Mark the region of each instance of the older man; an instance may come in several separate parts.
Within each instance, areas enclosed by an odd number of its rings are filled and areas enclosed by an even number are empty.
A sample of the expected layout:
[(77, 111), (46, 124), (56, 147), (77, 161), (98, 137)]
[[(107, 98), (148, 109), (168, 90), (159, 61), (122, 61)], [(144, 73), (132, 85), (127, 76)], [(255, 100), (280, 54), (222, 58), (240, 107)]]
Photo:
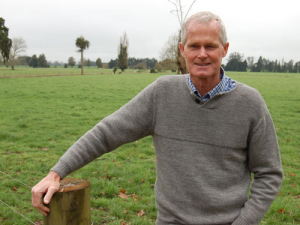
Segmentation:
[[(43, 201), (47, 204), (59, 186), (59, 180), (103, 154), (113, 150), (124, 144), (152, 134), (157, 158), (157, 177), (155, 188), (157, 212), (157, 225), (172, 224), (228, 224), (239, 225), (258, 224), (275, 198), (282, 182), (282, 171), (279, 151), (273, 122), (262, 97), (256, 90), (229, 78), (221, 67), (222, 58), (226, 56), (229, 46), (224, 25), (219, 17), (209, 12), (200, 12), (190, 17), (182, 27), (182, 42), (180, 46), (181, 53), (185, 58), (189, 74), (181, 76), (163, 76), (150, 85), (123, 107), (103, 120), (81, 138), (65, 153), (47, 176), (32, 189), (32, 205), (45, 215), (49, 212), (48, 208), (42, 204), (42, 195), (46, 193)], [(251, 193), (248, 197), (248, 190), (251, 184)], [(251, 183), (251, 173), (254, 178)]]

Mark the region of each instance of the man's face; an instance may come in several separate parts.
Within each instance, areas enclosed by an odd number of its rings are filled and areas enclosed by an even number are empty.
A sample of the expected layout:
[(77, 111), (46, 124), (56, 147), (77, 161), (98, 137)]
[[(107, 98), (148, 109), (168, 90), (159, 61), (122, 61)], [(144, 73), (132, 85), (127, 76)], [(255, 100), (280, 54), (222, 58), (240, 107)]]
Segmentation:
[(217, 21), (213, 20), (207, 24), (198, 23), (192, 20), (188, 25), (186, 30), (187, 32), (186, 42), (183, 46), (180, 42), (180, 47), (181, 53), (185, 58), (187, 68), (190, 74), (192, 81), (196, 79), (210, 78), (214, 79), (218, 79), (220, 73), (220, 69), (222, 61), (222, 58), (226, 56), (228, 50), (229, 42), (224, 47), (220, 39), (220, 30), (219, 25)]

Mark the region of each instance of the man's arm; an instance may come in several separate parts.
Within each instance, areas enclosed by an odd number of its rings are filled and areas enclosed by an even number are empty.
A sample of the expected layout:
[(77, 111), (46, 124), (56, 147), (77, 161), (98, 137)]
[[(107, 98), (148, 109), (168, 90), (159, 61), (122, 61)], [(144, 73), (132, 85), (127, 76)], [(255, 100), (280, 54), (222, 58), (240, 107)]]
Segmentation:
[(88, 132), (69, 148), (69, 150), (62, 156), (57, 164), (52, 168), (50, 173), (32, 189), (32, 205), (45, 215), (49, 212), (48, 208), (42, 204), (42, 196), (46, 193), (44, 200), (45, 205), (49, 203), (53, 194), (59, 189), (59, 181), (74, 171), (82, 167), (92, 161), (96, 158), (115, 149), (123, 144), (131, 142), (152, 134), (153, 132), (155, 105), (154, 107), (155, 95), (155, 83), (152, 83), (123, 107), (104, 119)]
[(248, 163), (250, 171), (254, 174), (254, 178), (251, 184), (249, 199), (245, 204), (236, 220), (234, 221), (232, 225), (255, 224), (259, 224), (259, 223), (269, 208), (271, 204), (276, 197), (281, 185), (283, 175), (280, 154), (274, 125), (269, 112), (262, 98), (260, 98), (260, 107), (256, 107), (254, 106), (258, 113), (255, 117), (257, 118), (257, 122), (253, 126), (249, 132), (248, 149), (248, 157), (249, 163)]

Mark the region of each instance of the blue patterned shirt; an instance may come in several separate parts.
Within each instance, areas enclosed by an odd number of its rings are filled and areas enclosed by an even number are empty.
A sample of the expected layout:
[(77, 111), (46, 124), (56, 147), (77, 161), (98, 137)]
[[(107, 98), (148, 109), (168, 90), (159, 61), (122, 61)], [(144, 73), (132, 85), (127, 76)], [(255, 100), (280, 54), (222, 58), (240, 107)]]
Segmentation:
[(236, 86), (236, 82), (234, 81), (230, 78), (225, 75), (225, 72), (223, 68), (221, 66), (220, 71), (220, 76), (221, 80), (218, 84), (217, 86), (207, 93), (202, 97), (199, 92), (194, 85), (191, 79), (190, 78), (190, 74), (188, 77), (188, 83), (190, 86), (190, 87), (195, 94), (196, 95), (203, 101), (206, 101), (210, 99), (216, 95), (216, 94), (223, 93), (230, 91)]

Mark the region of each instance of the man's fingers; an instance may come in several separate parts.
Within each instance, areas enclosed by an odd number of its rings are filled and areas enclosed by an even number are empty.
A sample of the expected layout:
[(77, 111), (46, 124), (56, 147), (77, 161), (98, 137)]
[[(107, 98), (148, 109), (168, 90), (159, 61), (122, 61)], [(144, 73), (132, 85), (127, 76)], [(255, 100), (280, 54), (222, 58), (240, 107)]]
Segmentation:
[(50, 201), (54, 193), (58, 191), (59, 190), (61, 177), (55, 172), (54, 171), (50, 171), (48, 175), (44, 178), (36, 185), (32, 188), (32, 205), (40, 212), (44, 215), (47, 216), (47, 215), (50, 211), (50, 209), (46, 206), (43, 204), (49, 204)]
[(45, 206), (41, 204), (42, 205), (38, 208), (35, 208), (45, 216), (47, 216), (47, 215), (50, 211), (50, 209)]
[(43, 202), (44, 200), (44, 204), (49, 204), (49, 201), (50, 203), (52, 197), (54, 193), (58, 191), (58, 188), (51, 186), (48, 188), (48, 190), (45, 196)]

